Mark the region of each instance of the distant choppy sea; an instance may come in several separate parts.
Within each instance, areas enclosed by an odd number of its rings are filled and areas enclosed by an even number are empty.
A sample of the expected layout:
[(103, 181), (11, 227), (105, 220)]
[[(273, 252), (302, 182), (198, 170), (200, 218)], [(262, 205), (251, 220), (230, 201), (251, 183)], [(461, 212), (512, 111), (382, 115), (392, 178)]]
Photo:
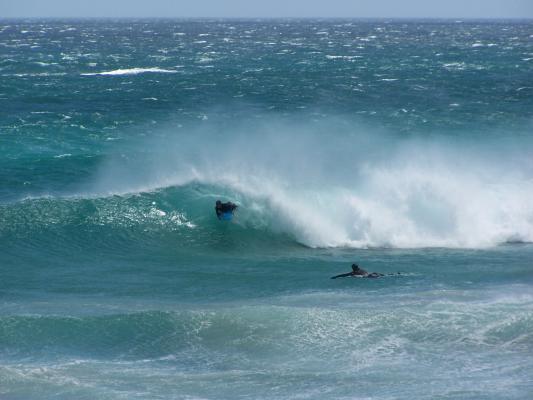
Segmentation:
[[(93, 399), (499, 399), (530, 400), (533, 396), (533, 21), (271, 20), (0, 20), (0, 398), (4, 400)], [(370, 272), (392, 274), (379, 279), (328, 279), (349, 270), (354, 261)], [(218, 198), (240, 205), (232, 222), (217, 221), (213, 207)]]

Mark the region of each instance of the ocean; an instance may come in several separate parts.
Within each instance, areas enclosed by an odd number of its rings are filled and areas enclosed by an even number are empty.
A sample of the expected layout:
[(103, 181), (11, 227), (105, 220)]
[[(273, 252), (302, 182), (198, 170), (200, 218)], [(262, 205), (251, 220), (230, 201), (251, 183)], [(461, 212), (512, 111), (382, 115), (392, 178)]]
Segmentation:
[[(533, 22), (484, 20), (176, 20), (32, 20), (0, 20), (0, 396), (1, 400), (96, 399), (499, 399), (530, 400), (533, 390)], [(377, 279), (329, 278), (350, 271), (351, 263), (386, 275)], [(233, 221), (218, 221), (213, 207), (217, 199), (238, 203)]]

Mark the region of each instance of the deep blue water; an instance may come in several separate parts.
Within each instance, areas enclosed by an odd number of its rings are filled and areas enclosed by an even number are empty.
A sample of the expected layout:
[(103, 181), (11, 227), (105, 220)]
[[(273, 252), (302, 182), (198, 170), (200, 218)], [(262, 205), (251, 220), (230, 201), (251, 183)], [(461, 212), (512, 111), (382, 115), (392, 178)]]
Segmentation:
[[(530, 399), (533, 392), (533, 25), (531, 21), (267, 20), (0, 20), (0, 398), (10, 399)], [(328, 279), (349, 270), (354, 261), (367, 270), (391, 274), (379, 279)], [(240, 205), (233, 222), (218, 222), (213, 209), (216, 199), (231, 200)]]

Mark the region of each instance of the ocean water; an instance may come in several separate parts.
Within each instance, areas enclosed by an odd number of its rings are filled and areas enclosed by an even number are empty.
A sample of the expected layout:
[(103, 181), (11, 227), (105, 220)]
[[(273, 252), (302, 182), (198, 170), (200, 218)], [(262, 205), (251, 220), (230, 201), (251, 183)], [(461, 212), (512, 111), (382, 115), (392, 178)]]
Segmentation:
[[(5, 400), (90, 399), (533, 399), (533, 21), (273, 20), (0, 20), (0, 398)], [(391, 274), (379, 279), (328, 279), (349, 270), (354, 261), (367, 270)], [(240, 206), (232, 222), (218, 222), (213, 209), (216, 199), (235, 201)]]

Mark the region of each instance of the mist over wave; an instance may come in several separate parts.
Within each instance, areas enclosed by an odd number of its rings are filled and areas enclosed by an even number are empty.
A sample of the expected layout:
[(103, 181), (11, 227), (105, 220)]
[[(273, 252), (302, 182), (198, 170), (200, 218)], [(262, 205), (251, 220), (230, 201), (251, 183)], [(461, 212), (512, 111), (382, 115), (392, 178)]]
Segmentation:
[[(168, 128), (161, 139), (141, 141), (136, 149), (113, 158), (102, 166), (90, 191), (99, 196), (152, 191), (161, 188), (194, 184), (203, 187), (198, 203), (210, 214), (212, 208), (205, 205), (219, 198), (237, 201), (241, 206), (237, 223), (249, 228), (262, 228), (291, 235), (300, 243), (313, 247), (485, 247), (507, 242), (533, 242), (533, 205), (527, 200), (533, 197), (533, 164), (529, 156), (532, 148), (530, 140), (522, 140), (520, 145), (499, 136), (476, 137), (465, 135), (451, 139), (447, 135), (414, 136), (404, 137), (360, 125), (342, 118), (332, 118), (320, 121), (271, 119), (259, 122), (251, 120), (236, 122), (231, 127), (207, 121), (193, 128)], [(193, 199), (182, 212), (196, 214), (191, 209), (198, 208)]]

